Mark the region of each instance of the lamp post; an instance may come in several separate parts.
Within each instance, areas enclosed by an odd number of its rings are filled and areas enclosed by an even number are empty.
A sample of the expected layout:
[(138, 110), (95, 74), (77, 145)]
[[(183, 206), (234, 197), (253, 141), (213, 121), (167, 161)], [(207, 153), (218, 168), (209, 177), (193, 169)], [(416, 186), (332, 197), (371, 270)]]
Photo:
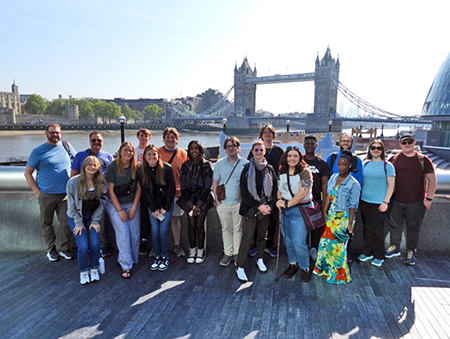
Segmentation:
[(290, 120), (286, 120), (286, 129), (288, 133), (290, 130)]
[(120, 122), (121, 138), (121, 142), (122, 144), (125, 140), (124, 125), (126, 122), (126, 117), (124, 116), (120, 116), (118, 119), (119, 124)]
[(380, 139), (384, 139), (384, 121), (382, 124), (382, 128), (381, 132)]
[(362, 136), (362, 123), (360, 126), (360, 131), (359, 138), (363, 137)]
[(227, 123), (227, 119), (225, 118), (222, 119), (223, 127), (223, 134), (226, 134)]
[(400, 140), (399, 124), (398, 123), (397, 132), (397, 139)]
[(329, 120), (328, 125), (329, 129), (328, 127), (328, 132), (331, 133), (331, 130), (333, 121), (331, 120)]

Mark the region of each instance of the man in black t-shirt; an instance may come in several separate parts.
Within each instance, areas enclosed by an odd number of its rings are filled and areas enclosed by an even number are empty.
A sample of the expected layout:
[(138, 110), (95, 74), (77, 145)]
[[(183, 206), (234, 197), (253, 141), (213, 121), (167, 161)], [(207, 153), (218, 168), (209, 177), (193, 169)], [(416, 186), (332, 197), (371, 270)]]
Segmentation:
[[(315, 135), (306, 135), (304, 143), (305, 152), (304, 161), (308, 164), (313, 176), (313, 186), (312, 190), (313, 196), (313, 200), (321, 204), (322, 204), (326, 197), (327, 193), (327, 184), (329, 177), (329, 169), (325, 160), (315, 155), (315, 150), (317, 146), (317, 139)], [(315, 262), (317, 255), (317, 250), (323, 228), (319, 228), (310, 232), (310, 256)]]

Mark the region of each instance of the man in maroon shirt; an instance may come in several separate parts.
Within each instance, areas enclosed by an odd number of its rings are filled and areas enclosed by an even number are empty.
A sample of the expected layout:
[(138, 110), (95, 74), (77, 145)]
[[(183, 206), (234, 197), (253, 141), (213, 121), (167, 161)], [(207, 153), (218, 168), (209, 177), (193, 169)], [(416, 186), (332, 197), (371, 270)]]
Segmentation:
[(415, 253), (418, 244), (420, 228), (426, 211), (430, 209), (436, 188), (436, 178), (434, 168), (430, 159), (426, 156), (418, 153), (414, 150), (415, 140), (412, 135), (407, 134), (402, 136), (400, 142), (401, 152), (388, 160), (394, 164), (396, 174), (395, 191), (392, 201), (392, 206), (389, 217), (390, 229), (390, 246), (386, 252), (385, 257), (392, 258), (400, 255), (400, 245), (403, 228), (403, 224), (405, 221), (407, 232), (406, 237), (407, 253), (404, 263), (407, 265), (416, 265)]

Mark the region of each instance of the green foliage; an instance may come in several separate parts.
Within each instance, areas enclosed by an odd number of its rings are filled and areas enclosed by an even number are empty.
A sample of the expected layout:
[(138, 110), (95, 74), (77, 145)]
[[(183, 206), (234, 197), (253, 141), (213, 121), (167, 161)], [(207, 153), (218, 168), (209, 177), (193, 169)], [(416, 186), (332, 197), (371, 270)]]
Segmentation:
[(36, 94), (32, 94), (28, 99), (25, 105), (25, 110), (27, 114), (41, 115), (45, 114), (47, 107), (49, 103), (46, 99), (41, 96)]
[(63, 99), (54, 99), (48, 106), (46, 112), (46, 114), (51, 115), (64, 115), (66, 114), (67, 100)]
[(71, 102), (69, 103), (78, 105), (78, 107), (80, 119), (84, 119), (86, 120), (90, 118), (94, 111), (92, 101), (86, 98), (81, 98), (83, 99), (73, 99), (69, 101)]
[(127, 121), (134, 120), (138, 119), (142, 117), (142, 113), (136, 110), (131, 109), (128, 104), (124, 104), (121, 108), (121, 114), (125, 116), (127, 119)]
[(99, 117), (103, 119), (103, 122), (105, 122), (107, 118), (108, 110), (108, 105), (106, 102), (99, 99), (94, 99), (92, 102), (93, 113), (95, 117)]
[(153, 105), (149, 105), (144, 108), (144, 118), (147, 120), (156, 120), (161, 119), (163, 110), (162, 108), (155, 104), (151, 104)]

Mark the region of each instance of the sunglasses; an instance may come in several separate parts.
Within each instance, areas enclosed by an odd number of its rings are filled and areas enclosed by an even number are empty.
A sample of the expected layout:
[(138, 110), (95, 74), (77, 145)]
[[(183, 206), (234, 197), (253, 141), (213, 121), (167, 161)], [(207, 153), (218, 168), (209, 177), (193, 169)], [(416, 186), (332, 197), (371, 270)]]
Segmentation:
[(413, 140), (410, 140), (406, 141), (402, 141), (401, 144), (404, 145), (410, 145), (414, 143), (414, 141)]
[(288, 152), (292, 150), (295, 150), (300, 152), (298, 147), (296, 146), (289, 146), (286, 148), (286, 152)]
[(381, 151), (384, 149), (380, 146), (372, 146), (371, 145), (370, 150), (375, 151), (375, 150), (380, 151)]
[(265, 151), (265, 149), (260, 149), (256, 148), (252, 150), (255, 152), (259, 152), (264, 153)]
[(96, 143), (94, 142), (99, 142), (100, 143), (104, 141), (101, 139), (91, 139), (91, 142)]

